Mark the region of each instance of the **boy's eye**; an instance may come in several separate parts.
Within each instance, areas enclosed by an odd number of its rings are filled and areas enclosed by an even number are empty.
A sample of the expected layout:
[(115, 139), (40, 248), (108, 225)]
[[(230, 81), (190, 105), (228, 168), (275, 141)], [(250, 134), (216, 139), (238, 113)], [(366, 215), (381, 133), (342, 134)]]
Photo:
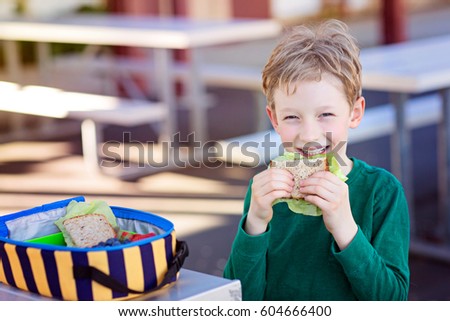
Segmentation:
[(324, 117), (329, 117), (334, 115), (331, 113), (323, 113), (319, 116)]
[(298, 119), (298, 117), (294, 115), (287, 115), (289, 116), (285, 116), (284, 119), (285, 120), (294, 119)]

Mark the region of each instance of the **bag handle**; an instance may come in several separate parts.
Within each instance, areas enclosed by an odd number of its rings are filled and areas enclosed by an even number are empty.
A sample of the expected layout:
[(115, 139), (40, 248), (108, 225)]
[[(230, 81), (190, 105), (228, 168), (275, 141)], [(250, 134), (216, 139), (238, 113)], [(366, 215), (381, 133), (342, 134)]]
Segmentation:
[(186, 242), (176, 240), (176, 253), (168, 267), (168, 269), (162, 281), (158, 286), (147, 291), (137, 291), (129, 288), (125, 285), (103, 272), (94, 267), (88, 266), (73, 266), (74, 279), (82, 279), (87, 278), (93, 280), (102, 285), (114, 291), (123, 293), (140, 294), (146, 293), (158, 290), (170, 283), (173, 282), (184, 263), (185, 258), (189, 255), (189, 250)]

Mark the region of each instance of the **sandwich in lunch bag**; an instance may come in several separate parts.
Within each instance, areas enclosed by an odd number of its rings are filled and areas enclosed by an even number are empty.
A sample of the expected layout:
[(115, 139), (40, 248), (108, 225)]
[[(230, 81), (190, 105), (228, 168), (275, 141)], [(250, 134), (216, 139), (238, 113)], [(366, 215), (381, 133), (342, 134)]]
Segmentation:
[[(134, 209), (110, 206), (101, 201), (88, 203), (81, 196), (44, 205), (12, 214), (0, 216), (0, 281), (15, 287), (49, 297), (65, 300), (117, 300), (130, 299), (161, 288), (177, 280), (178, 273), (188, 255), (188, 248), (185, 242), (177, 240), (173, 223), (159, 216)], [(91, 246), (97, 237), (107, 237), (112, 233), (116, 238)], [(76, 215), (77, 211), (83, 211), (85, 216)], [(94, 230), (90, 224), (97, 224)], [(101, 216), (97, 212), (106, 213)]]

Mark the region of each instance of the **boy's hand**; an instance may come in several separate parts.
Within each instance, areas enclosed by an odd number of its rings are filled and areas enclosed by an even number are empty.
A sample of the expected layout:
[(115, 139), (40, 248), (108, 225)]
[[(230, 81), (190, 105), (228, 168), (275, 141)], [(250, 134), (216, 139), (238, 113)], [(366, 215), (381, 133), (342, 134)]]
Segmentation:
[(322, 209), (324, 223), (327, 229), (333, 236), (338, 245), (341, 250), (345, 249), (353, 239), (357, 232), (357, 226), (352, 215), (349, 198), (348, 186), (336, 176), (330, 172), (322, 171), (314, 174), (301, 182), (300, 192), (306, 194), (305, 200)]
[(277, 198), (290, 197), (294, 184), (293, 176), (289, 171), (282, 169), (270, 168), (258, 174), (253, 178), (252, 191), (252, 196), (249, 210), (245, 226), (245, 230), (248, 234), (257, 235), (265, 232), (268, 224), (272, 218), (273, 213), (272, 204)]

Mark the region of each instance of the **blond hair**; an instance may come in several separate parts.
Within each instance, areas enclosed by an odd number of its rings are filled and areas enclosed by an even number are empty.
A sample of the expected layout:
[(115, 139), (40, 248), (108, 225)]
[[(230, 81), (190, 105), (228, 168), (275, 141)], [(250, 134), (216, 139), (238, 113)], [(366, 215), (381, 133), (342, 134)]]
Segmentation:
[(270, 108), (275, 108), (274, 93), (276, 89), (285, 90), (288, 95), (293, 94), (296, 88), (291, 86), (299, 81), (320, 81), (324, 73), (330, 74), (340, 80), (343, 86), (347, 100), (351, 107), (361, 95), (361, 65), (359, 59), (359, 49), (355, 38), (350, 35), (347, 25), (340, 21), (332, 19), (325, 22), (314, 28), (309, 28), (305, 26), (298, 26), (291, 29), (276, 46), (262, 72), (263, 90)]

